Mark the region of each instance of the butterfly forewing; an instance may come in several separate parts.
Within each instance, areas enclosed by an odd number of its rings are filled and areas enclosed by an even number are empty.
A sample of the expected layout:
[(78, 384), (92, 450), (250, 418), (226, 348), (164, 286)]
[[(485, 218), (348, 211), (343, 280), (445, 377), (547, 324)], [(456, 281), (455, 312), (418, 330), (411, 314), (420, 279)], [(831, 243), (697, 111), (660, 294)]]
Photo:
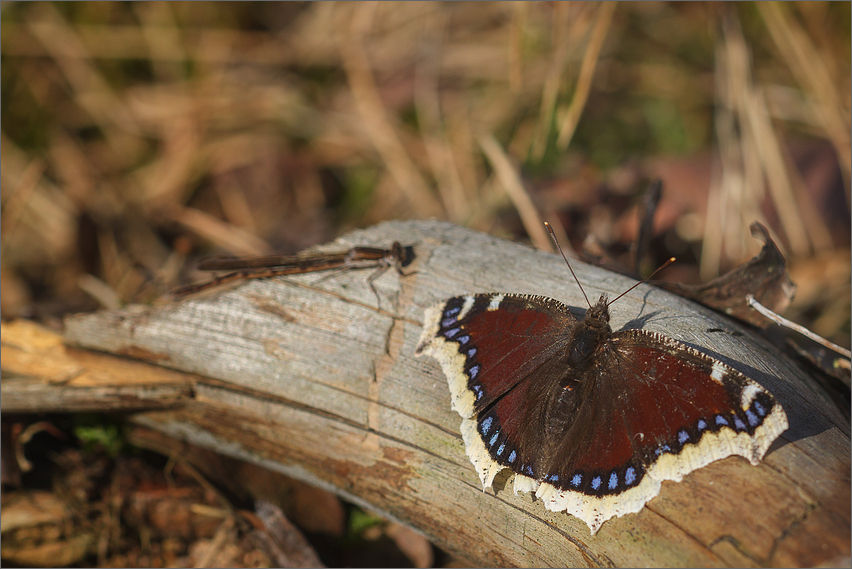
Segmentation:
[(429, 328), (421, 337), (418, 353), (428, 352), (439, 360), (449, 380), (454, 409), (464, 417), (473, 417), (532, 374), (558, 352), (560, 341), (564, 342), (564, 335), (576, 321), (564, 305), (550, 299), (536, 296), (481, 294), (453, 298), (430, 309)]

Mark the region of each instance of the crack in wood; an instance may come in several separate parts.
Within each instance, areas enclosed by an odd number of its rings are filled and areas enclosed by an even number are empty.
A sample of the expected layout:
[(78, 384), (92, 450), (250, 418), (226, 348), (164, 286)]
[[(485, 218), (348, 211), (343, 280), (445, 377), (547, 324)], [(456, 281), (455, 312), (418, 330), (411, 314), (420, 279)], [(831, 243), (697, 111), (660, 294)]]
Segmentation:
[(711, 542), (710, 547), (711, 549), (721, 543), (727, 543), (733, 547), (739, 554), (753, 562), (756, 566), (764, 567), (768, 565), (767, 563), (759, 557), (747, 551), (741, 544), (739, 540), (729, 534), (725, 534), (718, 537)]
[(817, 507), (819, 503), (813, 502), (809, 502), (800, 516), (791, 521), (781, 532), (781, 534), (775, 538), (765, 561), (762, 562), (763, 566), (767, 566), (771, 565), (777, 551), (784, 539), (807, 520), (810, 515)]

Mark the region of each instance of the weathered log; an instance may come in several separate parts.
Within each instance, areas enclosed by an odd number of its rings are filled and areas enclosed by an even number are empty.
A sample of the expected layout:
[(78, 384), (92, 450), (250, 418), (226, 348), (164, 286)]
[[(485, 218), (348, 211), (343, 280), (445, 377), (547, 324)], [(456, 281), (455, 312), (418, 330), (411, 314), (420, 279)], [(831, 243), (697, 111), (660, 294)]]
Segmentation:
[[(729, 457), (690, 474), (680, 483), (664, 482), (661, 493), (639, 513), (611, 520), (592, 538), (585, 523), (564, 513), (549, 512), (530, 495), (514, 495), (505, 475), (486, 493), (466, 456), (444, 377), (435, 361), (413, 357), (425, 307), (447, 297), (466, 293), (494, 291), (542, 294), (582, 309), (586, 304), (560, 257), (441, 222), (390, 222), (346, 236), (317, 250), (334, 250), (359, 245), (386, 246), (395, 240), (413, 246), (417, 257), (407, 277), (388, 271), (373, 283), (381, 296), (381, 308), (367, 283), (368, 271), (346, 271), (321, 280), (316, 273), (249, 283), (207, 298), (77, 316), (67, 319), (65, 341), (78, 346), (139, 359), (187, 373), (183, 406), (135, 413), (132, 420), (176, 437), (266, 466), (323, 487), (420, 530), (442, 546), (482, 565), (557, 565), (704, 566), (815, 565), (850, 556), (850, 427), (808, 377), (773, 346), (736, 323), (689, 301), (644, 284), (612, 306), (612, 328), (637, 327), (659, 331), (725, 361), (768, 388), (786, 410), (791, 426), (756, 468), (740, 457)], [(577, 263), (574, 267), (590, 298), (622, 292), (632, 283), (627, 278)], [(3, 381), (3, 411), (10, 411), (5, 396), (9, 382)], [(72, 357), (83, 350), (67, 350), (63, 355)], [(4, 327), (4, 370), (7, 334)]]

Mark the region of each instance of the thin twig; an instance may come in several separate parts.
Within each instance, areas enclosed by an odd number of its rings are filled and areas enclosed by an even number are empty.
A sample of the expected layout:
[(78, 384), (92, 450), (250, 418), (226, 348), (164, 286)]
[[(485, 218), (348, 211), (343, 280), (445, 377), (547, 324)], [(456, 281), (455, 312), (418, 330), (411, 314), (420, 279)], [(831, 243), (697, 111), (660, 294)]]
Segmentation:
[(804, 327), (789, 320), (781, 316), (760, 304), (750, 293), (746, 298), (749, 305), (766, 317), (778, 324), (793, 330), (826, 347), (848, 358), (852, 359), (852, 352), (825, 339)]

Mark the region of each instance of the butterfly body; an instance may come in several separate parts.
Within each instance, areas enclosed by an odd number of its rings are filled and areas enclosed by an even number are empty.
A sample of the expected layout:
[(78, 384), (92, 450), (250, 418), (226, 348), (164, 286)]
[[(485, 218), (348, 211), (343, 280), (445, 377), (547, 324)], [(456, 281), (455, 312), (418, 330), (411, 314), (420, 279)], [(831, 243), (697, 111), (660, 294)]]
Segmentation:
[(609, 323), (609, 313), (606, 296), (602, 295), (597, 304), (591, 307), (583, 319), (575, 327), (568, 344), (569, 363), (578, 371), (593, 364), (592, 355), (601, 348), (602, 344), (612, 333)]
[(594, 534), (607, 519), (638, 511), (660, 491), (661, 480), (679, 480), (688, 472), (735, 453), (757, 464), (773, 441), (788, 427), (785, 413), (771, 395), (757, 383), (722, 362), (663, 335), (643, 330), (612, 331), (609, 325), (609, 308), (604, 295), (579, 321), (564, 304), (548, 297), (494, 293), (455, 297), (427, 309), (423, 332), (416, 352), (436, 357), (448, 379), (453, 407), (462, 417), (461, 430), (467, 453), (486, 489), (503, 468), (515, 472), (514, 492), (535, 492), (549, 510), (565, 511), (584, 520)]

